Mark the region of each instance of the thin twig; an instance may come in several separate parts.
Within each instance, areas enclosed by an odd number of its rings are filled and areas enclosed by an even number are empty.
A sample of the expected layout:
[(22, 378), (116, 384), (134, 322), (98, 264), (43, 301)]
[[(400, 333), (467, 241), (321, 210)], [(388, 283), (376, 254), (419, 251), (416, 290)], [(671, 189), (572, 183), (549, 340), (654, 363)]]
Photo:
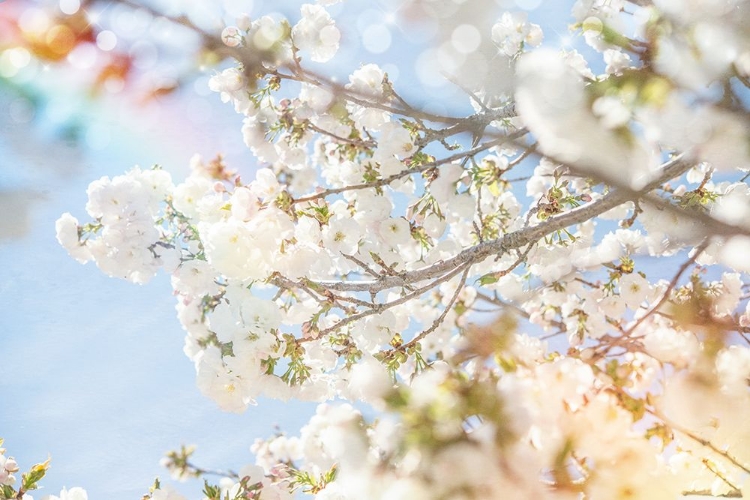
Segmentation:
[[(393, 307), (404, 303), (415, 298), (432, 289), (441, 283), (447, 281), (465, 269), (471, 263), (464, 263), (464, 264), (445, 275), (420, 288), (416, 289), (412, 292), (390, 302), (374, 305), (371, 309), (350, 315), (333, 325), (319, 332), (319, 337), (331, 333), (348, 324), (378, 313), (382, 312)], [(301, 341), (306, 339), (300, 339)]]
[(655, 408), (647, 408), (647, 411), (661, 420), (671, 428), (683, 434), (699, 444), (709, 449), (725, 459), (744, 472), (750, 474), (750, 468), (747, 466), (741, 463), (733, 456), (717, 447), (709, 441), (676, 424), (665, 417), (660, 411)]
[(412, 347), (422, 340), (438, 328), (454, 305), (464, 286), (471, 266), (467, 265), (462, 275), (460, 281), (449, 302), (437, 319), (435, 319), (430, 327), (420, 333), (411, 340), (396, 349), (403, 352)]
[[(511, 302), (504, 301), (497, 297), (490, 296), (478, 290), (477, 291), (477, 298), (502, 308), (511, 309), (521, 316), (526, 319), (530, 319), (530, 314), (520, 306)], [(555, 333), (555, 335), (566, 331), (566, 325), (559, 321), (555, 320), (551, 320), (547, 322), (561, 331)]]
[(669, 298), (672, 292), (676, 287), (680, 279), (687, 269), (696, 262), (696, 261), (709, 245), (709, 240), (705, 239), (701, 244), (696, 247), (692, 256), (682, 264), (668, 285), (667, 288), (658, 301), (642, 316), (629, 328), (625, 331), (625, 335), (628, 336), (634, 332), (639, 326), (662, 306)]
[(399, 179), (437, 167), (466, 157), (470, 157), (493, 147), (513, 140), (525, 134), (526, 130), (522, 130), (513, 133), (504, 138), (491, 140), (487, 142), (467, 151), (455, 154), (442, 159), (427, 163), (407, 169), (393, 175), (370, 182), (336, 188), (331, 188), (309, 195), (294, 199), (292, 203), (296, 204), (325, 198), (329, 196), (346, 192), (381, 187), (387, 185)]

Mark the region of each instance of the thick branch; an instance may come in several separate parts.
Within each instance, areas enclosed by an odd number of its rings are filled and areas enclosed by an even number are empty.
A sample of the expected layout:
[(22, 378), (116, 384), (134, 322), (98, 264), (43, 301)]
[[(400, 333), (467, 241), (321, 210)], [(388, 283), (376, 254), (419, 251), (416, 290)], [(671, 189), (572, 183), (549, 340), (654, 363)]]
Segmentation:
[(700, 490), (686, 491), (681, 494), (684, 496), (704, 496), (714, 498), (743, 498), (742, 493), (737, 490), (729, 492), (725, 494), (716, 495), (710, 490), (704, 489), (706, 490)]
[(375, 293), (387, 289), (401, 287), (418, 282), (435, 278), (468, 262), (479, 262), (492, 255), (503, 254), (508, 251), (529, 245), (556, 231), (587, 221), (625, 202), (642, 197), (644, 193), (657, 188), (667, 181), (683, 174), (693, 166), (680, 155), (664, 164), (659, 175), (640, 192), (629, 189), (616, 189), (596, 201), (551, 218), (536, 226), (524, 228), (504, 235), (503, 237), (481, 243), (464, 250), (454, 257), (417, 270), (405, 272), (395, 276), (385, 276), (373, 281), (342, 282), (338, 281), (316, 282), (319, 286), (338, 291), (365, 292)]

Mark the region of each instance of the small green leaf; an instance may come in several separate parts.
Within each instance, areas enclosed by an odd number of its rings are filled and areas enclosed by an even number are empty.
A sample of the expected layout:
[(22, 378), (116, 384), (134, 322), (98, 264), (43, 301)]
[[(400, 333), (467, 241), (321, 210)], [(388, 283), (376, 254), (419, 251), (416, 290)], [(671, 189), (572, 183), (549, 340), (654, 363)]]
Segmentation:
[(490, 273), (483, 276), (478, 279), (477, 281), (481, 286), (492, 284), (498, 282), (498, 278), (496, 277), (494, 273)]
[(2, 492), (2, 500), (10, 500), (14, 498), (16, 498), (16, 490), (15, 490), (6, 484), (5, 484), (1, 486), (0, 487), (0, 492)]
[(1, 492), (2, 490), (3, 500), (8, 499), (14, 499), (16, 496), (16, 492), (11, 486), (7, 485), (2, 485), (0, 489)]
[(204, 481), (204, 485), (203, 494), (210, 500), (221, 500), (221, 492), (219, 487), (210, 485), (207, 481)]
[(150, 492), (152, 493), (156, 490), (160, 489), (160, 481), (158, 477), (156, 478), (155, 478), (154, 482), (151, 488), (150, 487)]
[(663, 447), (671, 443), (673, 439), (673, 434), (670, 428), (664, 424), (658, 423), (646, 430), (645, 436), (649, 439), (655, 437), (662, 441)]

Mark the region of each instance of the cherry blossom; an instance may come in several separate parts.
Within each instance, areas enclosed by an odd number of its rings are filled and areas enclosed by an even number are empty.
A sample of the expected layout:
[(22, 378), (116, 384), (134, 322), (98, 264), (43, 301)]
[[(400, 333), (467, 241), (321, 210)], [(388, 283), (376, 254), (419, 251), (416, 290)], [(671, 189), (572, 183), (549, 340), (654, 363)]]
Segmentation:
[[(198, 389), (225, 411), (244, 413), (259, 396), (319, 402), (316, 413), (296, 435), (281, 433), (252, 445), (256, 462), (205, 486), (207, 498), (289, 498), (299, 490), (321, 500), (445, 498), (676, 498), (687, 494), (737, 497), (748, 491), (750, 399), (748, 391), (748, 214), (747, 35), (745, 2), (690, 1), (691, 11), (672, 1), (580, 0), (573, 5), (571, 30), (594, 50), (562, 51), (542, 44), (542, 30), (524, 13), (503, 12), (485, 34), (502, 56), (485, 62), (515, 73), (504, 99), (486, 101), (486, 91), (466, 88), (465, 118), (412, 105), (382, 66), (364, 61), (342, 83), (306, 63), (332, 61), (342, 40), (325, 2), (303, 5), (298, 23), (267, 17), (225, 28), (221, 36), (197, 29), (238, 63), (211, 76), (207, 86), (244, 118), (237, 134), (255, 159), (251, 176), (234, 173), (223, 160), (192, 159), (190, 175), (178, 182), (157, 166), (91, 182), (85, 209), (91, 223), (65, 213), (56, 223), (57, 239), (75, 260), (94, 261), (105, 274), (144, 284), (162, 268), (170, 275), (188, 358), (194, 363)], [(189, 460), (192, 448), (170, 453), (164, 464), (178, 477), (202, 474)], [(9, 460), (0, 455), (0, 480), (11, 485)], [(179, 498), (167, 489), (154, 488), (149, 498)]]

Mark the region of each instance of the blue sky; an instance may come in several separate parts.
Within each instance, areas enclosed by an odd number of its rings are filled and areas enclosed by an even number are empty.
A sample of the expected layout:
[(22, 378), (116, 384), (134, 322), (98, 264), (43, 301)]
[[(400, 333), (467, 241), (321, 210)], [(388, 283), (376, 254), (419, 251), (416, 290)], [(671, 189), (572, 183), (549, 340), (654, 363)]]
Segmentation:
[[(108, 122), (114, 140), (104, 150), (73, 149), (49, 135), (45, 136), (35, 125), (10, 125), (5, 116), (0, 141), (1, 185), (36, 191), (39, 199), (31, 205), (30, 226), (26, 236), (0, 243), (0, 300), (4, 307), (0, 319), (0, 433), (9, 451), (24, 468), (51, 455), (53, 459), (45, 493), (57, 493), (61, 487), (85, 486), (92, 498), (133, 499), (144, 493), (157, 474), (165, 476), (158, 463), (164, 452), (186, 442), (199, 445), (198, 461), (216, 467), (237, 467), (251, 461), (249, 447), (255, 437), (271, 435), (274, 424), (294, 431), (304, 422), (311, 408), (268, 401), (242, 415), (224, 414), (196, 390), (192, 363), (182, 354), (183, 333), (176, 317), (168, 277), (160, 275), (147, 285), (139, 286), (104, 276), (91, 264), (83, 266), (70, 259), (54, 239), (54, 220), (67, 210), (83, 218), (87, 184), (102, 175), (117, 175), (134, 164), (147, 165), (157, 160), (179, 172), (186, 165), (190, 154), (167, 137), (142, 137)], [(19, 151), (30, 137), (35, 142), (37, 152)], [(0, 96), (0, 109), (8, 103)]]
[[(49, 103), (28, 123), (10, 111), (18, 96), (0, 87), (0, 198), (18, 191), (28, 202), (29, 230), (22, 236), (0, 241), (0, 435), (23, 469), (52, 456), (52, 467), (37, 498), (65, 487), (84, 486), (92, 499), (122, 500), (140, 498), (156, 476), (167, 477), (158, 463), (164, 452), (184, 444), (198, 444), (196, 462), (209, 467), (236, 469), (252, 460), (248, 448), (256, 437), (273, 434), (275, 424), (294, 434), (313, 412), (313, 405), (264, 401), (240, 415), (222, 413), (195, 388), (193, 364), (182, 354), (183, 333), (176, 318), (168, 277), (161, 275), (143, 287), (103, 276), (91, 263), (83, 267), (68, 256), (55, 240), (54, 222), (64, 211), (86, 220), (84, 208), (88, 183), (104, 175), (115, 176), (137, 164), (145, 167), (158, 162), (178, 180), (187, 173), (189, 157), (198, 151), (208, 158), (221, 151), (237, 166), (255, 164), (241, 144), (240, 118), (214, 95), (205, 95), (199, 85), (186, 89), (179, 99), (165, 101), (157, 111), (128, 107), (114, 99), (92, 104), (75, 97), (75, 89), (50, 91), (53, 82), (41, 83)], [(345, 55), (346, 66), (355, 69), (359, 62), (399, 62), (402, 40), (396, 32), (390, 51), (378, 55), (363, 53), (361, 48)], [(561, 32), (569, 21), (568, 2), (545, 2), (532, 16), (538, 22), (550, 21)], [(83, 124), (80, 146), (72, 147), (58, 134), (71, 119)], [(365, 11), (363, 2), (351, 1), (346, 7), (353, 17)], [(395, 81), (413, 95), (417, 86), (408, 86), (408, 72)], [(193, 498), (199, 497), (199, 484), (181, 488)], [(255, 2), (254, 16), (262, 12), (264, 2)], [(555, 44), (555, 31), (545, 31), (548, 40)], [(356, 37), (352, 22), (347, 29), (349, 36)], [(17, 212), (3, 214), (5, 218), (19, 217)], [(392, 2), (380, 1), (381, 12)]]

